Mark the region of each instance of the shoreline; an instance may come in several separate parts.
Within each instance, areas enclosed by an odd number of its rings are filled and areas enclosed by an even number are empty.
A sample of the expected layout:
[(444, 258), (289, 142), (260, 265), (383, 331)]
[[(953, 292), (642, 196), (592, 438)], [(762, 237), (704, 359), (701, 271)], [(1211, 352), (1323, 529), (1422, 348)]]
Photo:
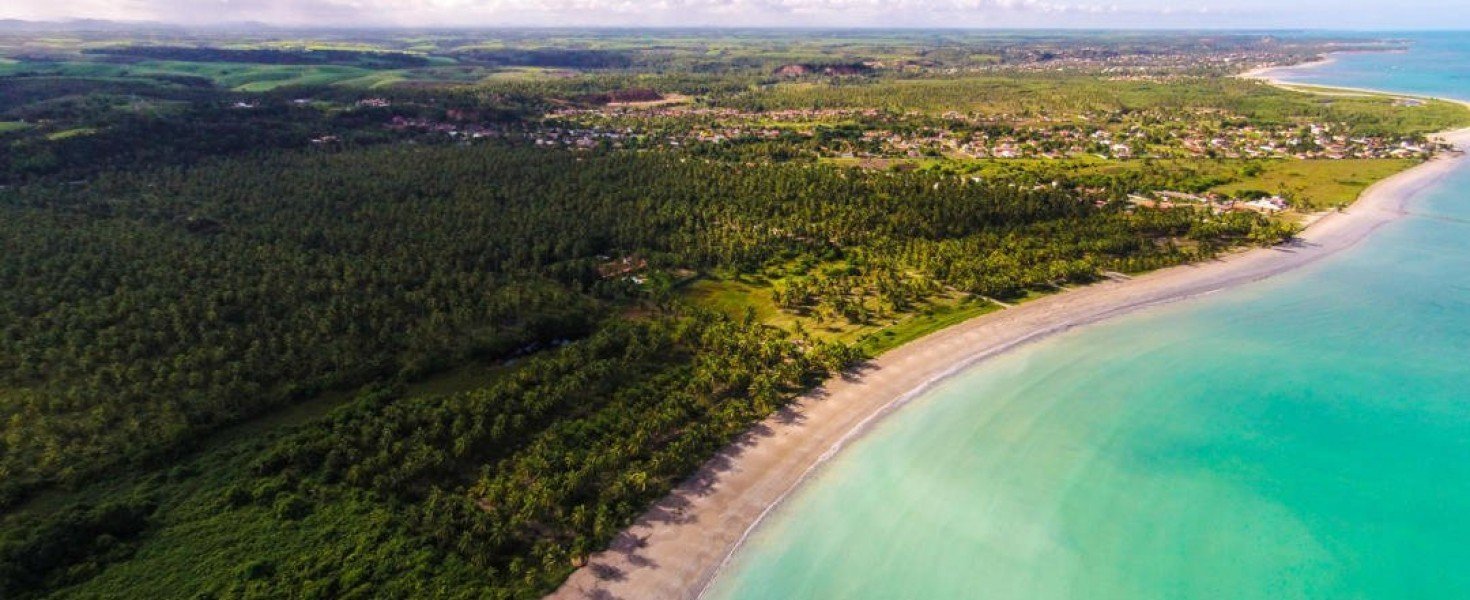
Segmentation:
[(1249, 79), (1260, 80), (1275, 85), (1281, 86), (1294, 85), (1272, 76), (1272, 73), (1281, 71), (1317, 68), (1337, 62), (1336, 53), (1328, 53), (1316, 59), (1292, 65), (1283, 65), (1258, 67), (1233, 76), (1242, 79)]
[[(833, 378), (748, 430), (647, 511), (547, 597), (555, 599), (589, 598), (668, 599), (700, 597), (757, 526), (808, 478), (850, 442), (859, 438), (882, 418), (952, 376), (1006, 351), (1059, 333), (1146, 308), (1186, 300), (1295, 270), (1354, 246), (1378, 228), (1405, 216), (1407, 202), (1443, 179), (1467, 158), (1463, 153), (1447, 153), (1371, 185), (1346, 211), (1326, 213), (1289, 244), (1232, 253), (1211, 261), (1165, 268), (1121, 281), (1109, 280), (1056, 294), (960, 323), (889, 351), (854, 372)], [(1429, 136), (1462, 148), (1470, 147), (1470, 127)], [(1270, 77), (1270, 67), (1241, 74), (1277, 85), (1290, 85)]]
[[(1237, 78), (1260, 81), (1273, 86), (1291, 91), (1330, 96), (1344, 96), (1363, 95), (1405, 99), (1432, 100), (1453, 103), (1470, 107), (1470, 101), (1464, 101), (1451, 98), (1443, 98), (1414, 93), (1409, 93), (1365, 87), (1355, 87), (1294, 82), (1283, 79), (1280, 74), (1282, 72), (1316, 68), (1332, 64), (1338, 60), (1336, 55), (1351, 53), (1344, 51), (1330, 53), (1317, 60), (1293, 65), (1259, 67), (1233, 76)], [(1454, 131), (1434, 134), (1430, 137), (1452, 135)]]

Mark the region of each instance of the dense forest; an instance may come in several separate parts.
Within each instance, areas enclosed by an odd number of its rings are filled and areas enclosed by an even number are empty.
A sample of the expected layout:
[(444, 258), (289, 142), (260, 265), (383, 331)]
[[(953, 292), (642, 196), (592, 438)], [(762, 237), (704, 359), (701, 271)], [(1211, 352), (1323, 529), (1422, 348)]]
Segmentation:
[(598, 278), (599, 256), (645, 255), (654, 267), (756, 271), (770, 261), (850, 255), (898, 280), (918, 278), (1001, 299), (1061, 282), (1090, 280), (1101, 270), (1138, 270), (1186, 261), (1199, 253), (1154, 240), (1194, 238), (1223, 247), (1268, 226), (1259, 216), (1207, 221), (1188, 211), (1129, 212), (1081, 201), (1068, 191), (977, 184), (925, 174), (867, 173), (828, 167), (772, 165), (740, 168), (667, 154), (580, 156), (554, 152), (483, 147), (317, 153), (263, 160), (227, 161), (198, 169), (146, 175), (115, 173), (80, 189), (65, 185), (20, 188), (7, 200), (5, 228), (3, 369), (16, 396), (4, 406), (6, 425), (29, 434), (6, 451), (7, 487), (86, 476), (112, 460), (169, 447), (199, 432), (321, 390), (359, 385), (386, 376), (415, 376), (472, 355), (508, 356), (522, 347), (585, 335), (593, 311), (580, 303), (628, 293), (618, 281)]
[[(522, 122), (545, 102), (538, 96), (510, 92), (487, 95), (475, 90), (401, 90), (392, 95), (402, 104), (392, 110), (368, 107), (340, 110), (335, 105), (350, 104), (370, 95), (358, 90), (287, 88), (246, 96), (227, 95), (197, 77), (149, 74), (120, 81), (99, 77), (63, 77), (40, 75), (0, 77), (0, 121), (44, 124), (35, 131), (0, 132), (0, 143), (9, 146), (0, 156), (0, 185), (40, 180), (55, 181), (82, 181), (103, 172), (189, 165), (211, 157), (256, 154), (310, 147), (313, 140), (331, 139), (333, 147), (357, 147), (404, 140), (407, 136), (390, 131), (383, 126), (392, 116), (438, 118), (455, 109), (471, 113), (478, 122), (490, 124)], [(321, 104), (299, 102), (301, 95), (315, 98)]]
[[(857, 358), (850, 348), (783, 341), (783, 333), (670, 306), (657, 288), (599, 274), (608, 257), (639, 254), (655, 269), (756, 271), (775, 261), (848, 258), (854, 269), (833, 275), (815, 272), (802, 301), (854, 311), (852, 277), (882, 278), (874, 293), (897, 310), (942, 286), (999, 298), (1095, 278), (1102, 269), (1137, 270), (1182, 262), (1274, 230), (1259, 216), (1210, 221), (1189, 210), (1126, 212), (1121, 205), (1083, 201), (1066, 189), (984, 185), (938, 174), (873, 172), (805, 164), (730, 165), (671, 153), (585, 155), (497, 146), (368, 149), (217, 161), (194, 169), (108, 174), (85, 186), (35, 185), (7, 191), (1, 223), (7, 258), (0, 267), (4, 386), (4, 496), (11, 507), (48, 485), (76, 487), (107, 471), (169, 464), (223, 427), (331, 391), (384, 382), (415, 380), (465, 362), (501, 359), (584, 339), (516, 370), (502, 389), (481, 392), (474, 404), (374, 405), (324, 434), (282, 440), (256, 470), (264, 475), (297, 474), (395, 501), (465, 504), (429, 511), (421, 519), (482, 519), (505, 532), (463, 541), (446, 522), (418, 522), (415, 530), (471, 563), (544, 584), (600, 543), (691, 464), (824, 373)], [(613, 316), (613, 306), (641, 298), (666, 307), (631, 322)], [(621, 342), (605, 367), (564, 356), (608, 351), (606, 336), (653, 337)], [(10, 590), (23, 590), (57, 575), (32, 568), (11, 576)], [(576, 478), (538, 498), (520, 500), (553, 473)], [(542, 368), (575, 369), (526, 388), (513, 385)], [(673, 413), (621, 422), (634, 408)], [(594, 426), (559, 422), (558, 411), (571, 411)], [(586, 427), (615, 429), (598, 444)], [(512, 579), (488, 579), (517, 590)]]
[[(464, 33), (335, 41), (370, 50), (302, 50), (300, 40), (99, 40), (60, 49), (47, 37), (0, 38), (15, 58), (0, 62), (0, 328), (0, 598), (196, 597), (227, 598), (536, 597), (548, 591), (711, 455), (787, 403), (887, 346), (860, 337), (942, 314), (963, 317), (1105, 277), (1203, 260), (1241, 246), (1278, 244), (1297, 231), (1292, 221), (1251, 212), (1133, 205), (1129, 196), (1159, 188), (1203, 192), (1229, 183), (1248, 188), (1266, 168), (1246, 159), (980, 161), (917, 152), (886, 168), (832, 159), (832, 148), (879, 135), (1018, 135), (1053, 115), (1127, 135), (1202, 115), (1240, 129), (1331, 119), (1348, 131), (1416, 135), (1464, 118), (1441, 105), (1402, 107), (1389, 98), (1324, 100), (1206, 76), (1245, 56), (1297, 61), (1313, 46), (1242, 37), (1206, 44), (1189, 38), (1040, 36), (1024, 40), (933, 34), (859, 34), (815, 41), (783, 34), (664, 34), (653, 44), (639, 34), (568, 33), (556, 43), (511, 32), (492, 44)], [(1189, 77), (1132, 82), (1077, 73), (1122, 58), (1137, 60), (1137, 73)], [(1345, 190), (1359, 186), (1336, 170), (1321, 176)], [(1374, 163), (1384, 174), (1413, 162)]]

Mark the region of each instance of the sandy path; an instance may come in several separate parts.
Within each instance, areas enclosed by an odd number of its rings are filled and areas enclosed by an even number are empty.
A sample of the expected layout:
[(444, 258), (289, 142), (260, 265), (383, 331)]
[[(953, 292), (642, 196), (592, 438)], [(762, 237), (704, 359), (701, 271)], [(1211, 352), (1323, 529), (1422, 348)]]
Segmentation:
[[(1441, 157), (1373, 185), (1350, 209), (1322, 217), (1290, 245), (1235, 253), (1211, 262), (1170, 268), (1125, 280), (1104, 282), (1051, 296), (953, 326), (882, 355), (861, 372), (832, 381), (747, 432), (618, 536), (610, 548), (591, 557), (589, 566), (576, 571), (549, 599), (616, 598), (635, 600), (696, 598), (748, 533), (809, 474), (878, 419), (941, 380), (989, 357), (1048, 335), (1149, 306), (1181, 300), (1292, 270), (1353, 246), (1377, 228), (1404, 215), (1405, 202), (1452, 171), (1464, 158), (1458, 155)], [(1440, 136), (1461, 148), (1470, 146), (1470, 128)]]

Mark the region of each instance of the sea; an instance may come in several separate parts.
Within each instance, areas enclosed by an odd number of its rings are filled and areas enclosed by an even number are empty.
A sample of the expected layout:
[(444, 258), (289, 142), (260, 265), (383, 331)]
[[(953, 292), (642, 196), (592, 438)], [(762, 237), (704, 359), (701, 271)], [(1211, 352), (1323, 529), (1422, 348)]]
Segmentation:
[[(1470, 167), (1411, 200), (1410, 215), (1375, 232), (1359, 245), (1300, 270), (1204, 297), (1157, 307), (1049, 338), (979, 365), (944, 382), (887, 418), (817, 471), (756, 528), (705, 592), (710, 599), (837, 599), (1470, 598)], [(1407, 52), (1343, 54), (1330, 64), (1291, 71), (1286, 78), (1304, 83), (1385, 89), (1470, 100), (1470, 33), (1395, 35), (1414, 41)]]

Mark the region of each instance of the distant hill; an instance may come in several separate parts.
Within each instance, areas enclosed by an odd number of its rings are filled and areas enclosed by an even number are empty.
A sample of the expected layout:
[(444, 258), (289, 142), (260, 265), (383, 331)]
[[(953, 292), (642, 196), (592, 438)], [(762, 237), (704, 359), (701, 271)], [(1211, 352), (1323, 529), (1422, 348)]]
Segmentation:
[(16, 19), (0, 19), (0, 31), (9, 32), (85, 31), (135, 31), (182, 30), (182, 26), (152, 21), (117, 21), (94, 19), (79, 19), (59, 21), (32, 21)]

